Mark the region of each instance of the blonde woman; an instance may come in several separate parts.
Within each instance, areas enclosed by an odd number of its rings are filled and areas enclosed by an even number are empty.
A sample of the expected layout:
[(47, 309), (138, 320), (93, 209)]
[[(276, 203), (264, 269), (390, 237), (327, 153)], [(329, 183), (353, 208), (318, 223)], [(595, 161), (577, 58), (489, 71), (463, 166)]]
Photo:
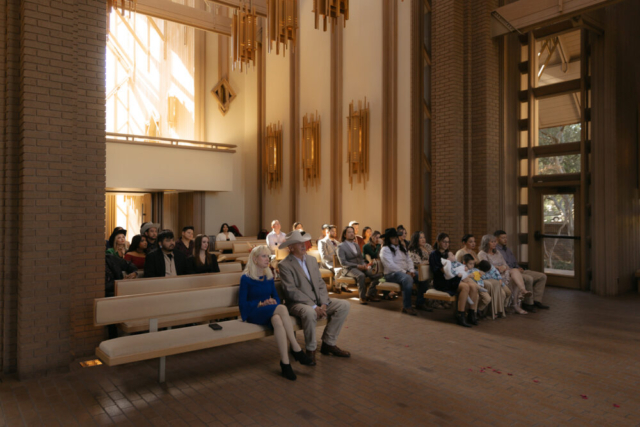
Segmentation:
[(240, 281), (239, 298), (239, 307), (243, 321), (256, 324), (272, 326), (281, 357), (280, 364), (283, 376), (290, 380), (296, 380), (296, 376), (290, 364), (287, 348), (287, 338), (290, 343), (294, 358), (304, 365), (309, 365), (312, 361), (301, 348), (295, 338), (292, 323), (287, 308), (282, 304), (275, 288), (273, 275), (269, 267), (271, 251), (268, 246), (257, 246), (252, 251)]

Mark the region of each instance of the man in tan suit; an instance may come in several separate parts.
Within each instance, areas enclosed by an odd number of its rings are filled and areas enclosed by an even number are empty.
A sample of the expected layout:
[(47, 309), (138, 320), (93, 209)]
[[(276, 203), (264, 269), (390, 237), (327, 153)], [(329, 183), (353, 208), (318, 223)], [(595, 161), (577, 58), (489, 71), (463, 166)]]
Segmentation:
[(316, 335), (316, 326), (318, 319), (329, 318), (323, 333), (322, 338), (321, 354), (332, 355), (340, 357), (350, 357), (350, 352), (339, 349), (336, 345), (337, 339), (351, 307), (347, 301), (329, 298), (325, 282), (322, 278), (317, 261), (314, 257), (307, 257), (305, 243), (311, 239), (309, 235), (297, 230), (287, 234), (285, 242), (281, 244), (280, 248), (289, 247), (290, 254), (283, 260), (278, 265), (284, 293), (285, 301), (291, 315), (300, 319), (304, 331), (307, 353), (312, 359), (315, 366), (315, 355), (317, 346)]

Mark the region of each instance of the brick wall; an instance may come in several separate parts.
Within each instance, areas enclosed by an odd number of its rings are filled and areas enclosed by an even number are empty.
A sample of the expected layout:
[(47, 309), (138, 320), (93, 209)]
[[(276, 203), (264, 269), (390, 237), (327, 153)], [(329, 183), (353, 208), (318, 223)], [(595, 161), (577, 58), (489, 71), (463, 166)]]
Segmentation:
[(433, 240), (440, 231), (450, 234), (453, 248), (458, 248), (463, 234), (470, 232), (478, 236), (491, 232), (500, 225), (496, 223), (500, 213), (499, 197), (500, 103), (499, 46), (490, 36), (490, 12), (498, 6), (498, 0), (485, 0), (470, 2), (459, 0), (433, 0), (432, 35), (432, 59), (433, 63), (432, 86), (432, 121), (433, 178), (432, 182), (433, 226)]
[[(99, 0), (78, 0), (59, 2), (0, 0), (9, 12), (3, 24), (14, 22), (4, 41), (0, 38), (3, 78), (0, 90), (14, 93), (5, 103), (2, 125), (2, 149), (16, 155), (4, 157), (6, 172), (2, 180), (3, 236), (9, 235), (3, 246), (2, 260), (18, 266), (14, 275), (5, 271), (2, 283), (3, 333), (3, 368), (5, 372), (17, 371), (21, 378), (67, 369), (72, 358), (90, 354), (103, 336), (103, 331), (92, 327), (92, 300), (104, 294), (104, 264), (105, 112), (105, 49), (106, 19), (104, 2)], [(16, 301), (17, 295), (17, 316), (7, 316), (6, 308)], [(11, 362), (11, 350), (16, 347), (17, 364)], [(16, 72), (15, 76), (7, 73), (9, 64)], [(12, 232), (17, 236), (17, 247), (11, 238)], [(8, 252), (7, 242), (15, 246)]]

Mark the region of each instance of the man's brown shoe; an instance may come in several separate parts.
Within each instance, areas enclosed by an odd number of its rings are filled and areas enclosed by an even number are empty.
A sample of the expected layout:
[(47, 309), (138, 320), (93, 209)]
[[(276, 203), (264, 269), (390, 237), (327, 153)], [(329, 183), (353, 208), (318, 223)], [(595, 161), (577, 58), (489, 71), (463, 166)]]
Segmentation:
[(402, 313), (405, 313), (413, 316), (417, 316), (417, 311), (412, 308), (402, 308)]
[(315, 350), (313, 351), (306, 350), (306, 354), (308, 355), (311, 360), (311, 362), (306, 364), (308, 366), (315, 366), (316, 364), (316, 352)]
[(321, 348), (321, 353), (324, 355), (331, 355), (339, 357), (350, 357), (350, 353), (347, 351), (342, 350), (336, 346), (330, 346), (323, 342)]
[(342, 292), (341, 288), (337, 286), (334, 285), (333, 288), (333, 292), (337, 294), (341, 294)]
[(372, 302), (380, 302), (381, 300), (381, 299), (375, 296), (368, 296), (367, 299), (367, 301)]
[(367, 299), (366, 297), (364, 298), (359, 299), (360, 304), (363, 305), (367, 305), (368, 303), (367, 304)]
[(342, 288), (342, 292), (347, 293), (353, 293), (353, 291), (352, 291), (347, 287), (346, 286)]

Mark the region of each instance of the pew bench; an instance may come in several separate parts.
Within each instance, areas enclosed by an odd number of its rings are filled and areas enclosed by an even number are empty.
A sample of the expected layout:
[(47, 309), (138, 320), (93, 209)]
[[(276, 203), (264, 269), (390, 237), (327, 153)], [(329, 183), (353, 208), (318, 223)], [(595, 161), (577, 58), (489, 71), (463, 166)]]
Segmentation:
[[(165, 382), (166, 357), (178, 354), (267, 337), (273, 334), (273, 330), (267, 326), (256, 325), (236, 320), (219, 322), (223, 329), (215, 332), (207, 324), (159, 331), (159, 320), (163, 318), (208, 310), (218, 310), (222, 313), (238, 309), (238, 286), (224, 286), (147, 294), (99, 298), (94, 301), (94, 326), (103, 326), (140, 321), (147, 322), (149, 333), (120, 337), (103, 341), (96, 350), (96, 355), (106, 366), (114, 366), (151, 359), (159, 359), (159, 382)], [(296, 331), (301, 329), (298, 319), (291, 317), (292, 323)], [(318, 326), (326, 325), (326, 320), (318, 321)]]
[[(378, 284), (376, 289), (380, 291), (386, 291), (400, 293), (401, 291), (401, 286), (396, 283), (386, 281)], [(356, 278), (341, 276), (334, 279), (335, 282), (341, 284), (347, 284), (347, 286), (357, 286)], [(334, 268), (337, 272), (342, 269), (342, 266), (339, 259), (337, 255), (333, 255)], [(370, 283), (371, 279), (365, 278), (366, 283)]]
[[(115, 297), (149, 294), (163, 292), (185, 291), (194, 289), (233, 286), (238, 287), (243, 272), (238, 272), (179, 276), (115, 281)], [(224, 309), (216, 308), (206, 308), (202, 310), (189, 310), (185, 312), (162, 316), (157, 319), (159, 328), (163, 328), (210, 321), (216, 319), (239, 316), (239, 307), (228, 307)], [(149, 322), (145, 319), (123, 321), (118, 325), (119, 329), (126, 334), (149, 331)]]

